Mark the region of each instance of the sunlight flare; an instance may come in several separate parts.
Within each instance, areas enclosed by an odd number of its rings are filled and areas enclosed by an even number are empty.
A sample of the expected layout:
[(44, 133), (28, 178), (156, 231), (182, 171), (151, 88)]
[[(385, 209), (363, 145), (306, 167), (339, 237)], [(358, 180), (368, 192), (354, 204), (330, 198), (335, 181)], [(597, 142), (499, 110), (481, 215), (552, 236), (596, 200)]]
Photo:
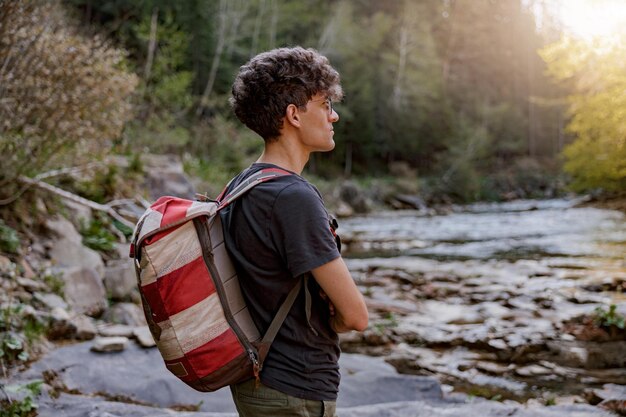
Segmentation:
[(626, 32), (626, 2), (622, 0), (559, 0), (557, 13), (564, 26), (564, 29), (573, 35), (589, 41), (590, 40), (601, 38), (615, 38)]

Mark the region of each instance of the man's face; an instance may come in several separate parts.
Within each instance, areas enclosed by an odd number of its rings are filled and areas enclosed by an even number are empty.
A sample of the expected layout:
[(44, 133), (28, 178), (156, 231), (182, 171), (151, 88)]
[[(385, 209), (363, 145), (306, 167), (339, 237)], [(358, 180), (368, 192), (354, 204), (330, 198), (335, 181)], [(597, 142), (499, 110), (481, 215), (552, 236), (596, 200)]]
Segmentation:
[(332, 108), (332, 104), (325, 94), (318, 93), (311, 98), (306, 106), (306, 111), (300, 113), (302, 122), (302, 143), (307, 147), (310, 152), (323, 152), (331, 150), (335, 148), (333, 124), (339, 120), (339, 116)]

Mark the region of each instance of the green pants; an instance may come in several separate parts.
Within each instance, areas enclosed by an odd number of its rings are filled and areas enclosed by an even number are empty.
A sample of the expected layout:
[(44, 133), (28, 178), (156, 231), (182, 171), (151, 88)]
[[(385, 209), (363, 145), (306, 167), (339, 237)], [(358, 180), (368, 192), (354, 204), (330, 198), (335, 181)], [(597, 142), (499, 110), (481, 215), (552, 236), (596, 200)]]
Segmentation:
[(256, 381), (253, 379), (230, 387), (235, 404), (240, 417), (337, 417), (336, 412), (336, 401), (319, 401), (302, 399), (288, 395), (268, 387), (260, 383), (256, 387)]

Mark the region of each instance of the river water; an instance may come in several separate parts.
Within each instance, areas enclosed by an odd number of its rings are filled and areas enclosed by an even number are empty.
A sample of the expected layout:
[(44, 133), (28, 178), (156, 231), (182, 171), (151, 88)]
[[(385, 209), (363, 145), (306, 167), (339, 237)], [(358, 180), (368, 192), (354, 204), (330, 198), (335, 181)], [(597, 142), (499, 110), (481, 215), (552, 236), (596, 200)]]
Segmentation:
[(345, 243), (344, 256), (370, 307), (373, 330), (358, 341), (356, 336), (343, 341), (347, 347), (362, 345), (359, 349), (384, 356), (402, 372), (436, 375), (456, 389), (483, 395), (517, 399), (550, 395), (581, 394), (585, 388), (611, 382), (626, 385), (626, 338), (614, 337), (610, 340), (579, 337), (569, 324), (578, 317), (593, 315), (596, 308), (607, 309), (615, 303), (619, 314), (626, 314), (626, 216), (622, 212), (577, 206), (578, 200), (550, 200), (482, 204), (454, 207), (443, 215), (420, 211), (389, 211), (341, 220), (339, 231)]

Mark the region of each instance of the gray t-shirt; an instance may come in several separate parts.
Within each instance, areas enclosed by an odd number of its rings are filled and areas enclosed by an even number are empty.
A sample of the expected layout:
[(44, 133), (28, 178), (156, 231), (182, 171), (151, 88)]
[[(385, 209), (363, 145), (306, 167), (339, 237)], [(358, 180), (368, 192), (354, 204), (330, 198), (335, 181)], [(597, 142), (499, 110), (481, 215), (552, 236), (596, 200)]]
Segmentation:
[[(259, 184), (248, 193), (220, 212), (224, 227), (226, 246), (233, 260), (241, 283), (242, 291), (256, 325), (263, 335), (281, 304), (300, 276), (339, 257), (339, 252), (329, 225), (329, 218), (319, 191), (296, 173)], [(330, 316), (328, 304), (321, 298), (319, 286), (312, 277), (308, 280), (312, 303), (310, 322), (314, 332), (307, 323), (304, 291), (301, 291), (272, 345), (261, 372), (261, 381), (267, 386), (296, 397), (314, 400), (336, 400), (340, 378), (338, 360), (340, 352), (337, 334), (331, 328), (329, 322)], [(229, 191), (246, 178), (262, 169), (279, 168), (273, 164), (256, 163), (236, 177), (229, 187)]]

